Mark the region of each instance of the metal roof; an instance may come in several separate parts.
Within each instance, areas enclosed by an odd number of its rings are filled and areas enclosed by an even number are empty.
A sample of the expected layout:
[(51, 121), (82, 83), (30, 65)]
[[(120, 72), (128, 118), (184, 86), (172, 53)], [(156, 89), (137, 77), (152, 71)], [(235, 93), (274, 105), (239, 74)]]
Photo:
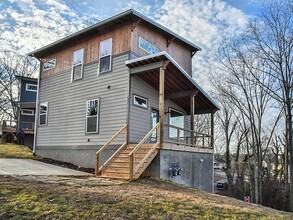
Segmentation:
[[(212, 109), (213, 110), (219, 110), (220, 108), (219, 106), (196, 82), (166, 51), (163, 51), (158, 53), (141, 57), (134, 59), (126, 61), (125, 63), (129, 68), (133, 68), (153, 63), (160, 61), (164, 61), (168, 60), (172, 63), (171, 68), (170, 69), (168, 65), (166, 73), (168, 74), (169, 80), (166, 75), (165, 83), (170, 85), (166, 92), (171, 92), (170, 87), (176, 90), (180, 88), (182, 92), (182, 90), (195, 89), (199, 91), (199, 95), (200, 103), (198, 103), (198, 106)], [(158, 87), (158, 79), (155, 78), (156, 71), (152, 70), (138, 75), (147, 81), (154, 87)], [(174, 100), (178, 103), (184, 104), (184, 102), (188, 102), (189, 99), (185, 99), (179, 98), (181, 99)]]
[(70, 35), (54, 42), (34, 51), (33, 51), (28, 54), (29, 56), (38, 57), (48, 52), (51, 50), (72, 42), (73, 39), (78, 39), (83, 36), (89, 34), (94, 31), (103, 29), (105, 27), (110, 26), (114, 24), (119, 24), (122, 22), (130, 22), (132, 17), (135, 17), (141, 19), (150, 24), (156, 27), (166, 33), (166, 34), (176, 38), (177, 39), (181, 42), (188, 46), (193, 50), (191, 51), (201, 51), (201, 48), (182, 37), (170, 30), (158, 23), (133, 9), (128, 10), (121, 13), (99, 22), (96, 24), (92, 26), (86, 28)]

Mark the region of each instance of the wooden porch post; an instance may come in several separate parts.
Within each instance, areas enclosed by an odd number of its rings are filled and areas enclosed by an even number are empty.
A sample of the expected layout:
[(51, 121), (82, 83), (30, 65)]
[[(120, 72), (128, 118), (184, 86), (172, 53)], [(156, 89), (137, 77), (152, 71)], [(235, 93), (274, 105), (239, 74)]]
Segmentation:
[(214, 149), (214, 113), (211, 113), (211, 148)]
[(159, 85), (159, 142), (160, 148), (162, 148), (164, 136), (163, 132), (164, 114), (164, 87), (165, 75), (165, 71), (166, 67), (164, 66), (160, 68)]
[(190, 135), (191, 141), (191, 145), (194, 146), (195, 140), (194, 128), (195, 128), (194, 118), (195, 118), (194, 116), (195, 112), (194, 103), (195, 97), (193, 94), (190, 98), (190, 104), (191, 102), (190, 107), (191, 107), (190, 111), (191, 119), (190, 125), (192, 126), (190, 127), (191, 133), (191, 137)]

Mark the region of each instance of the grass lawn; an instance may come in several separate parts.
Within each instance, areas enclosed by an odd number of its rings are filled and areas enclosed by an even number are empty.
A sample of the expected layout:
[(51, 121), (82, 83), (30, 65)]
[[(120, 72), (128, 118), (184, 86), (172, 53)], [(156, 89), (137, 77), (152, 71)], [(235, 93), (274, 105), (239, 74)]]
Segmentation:
[(34, 157), (32, 151), (28, 147), (14, 144), (0, 144), (0, 158), (16, 158), (29, 159), (33, 159)]
[(293, 219), (293, 215), (268, 208), (242, 202), (235, 199), (216, 195), (180, 186), (163, 181), (156, 180), (144, 179), (120, 185), (108, 186), (83, 186), (81, 187), (39, 183), (34, 181), (27, 181), (11, 178), (13, 177), (0, 177), (0, 219), (60, 219), (64, 220), (69, 219), (170, 219), (257, 219)]
[[(74, 186), (51, 183), (41, 183), (33, 180), (29, 181), (21, 178), (16, 178), (9, 176), (0, 176), (0, 220), (13, 219), (30, 219), (28, 220), (38, 219), (42, 220), (47, 219), (73, 220), (88, 219), (155, 219), (225, 219), (293, 219), (293, 214), (282, 212), (272, 209), (252, 204), (248, 204), (235, 199), (204, 192), (163, 181), (152, 179), (143, 179), (119, 185), (105, 186)], [(32, 152), (26, 147), (10, 144), (0, 145), (0, 157), (13, 158), (33, 158)]]

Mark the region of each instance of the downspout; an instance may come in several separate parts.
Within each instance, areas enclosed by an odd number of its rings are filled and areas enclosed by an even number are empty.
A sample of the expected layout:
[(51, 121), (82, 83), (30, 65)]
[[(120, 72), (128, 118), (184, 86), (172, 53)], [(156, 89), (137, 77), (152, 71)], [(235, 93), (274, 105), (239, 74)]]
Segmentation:
[(35, 154), (36, 149), (37, 133), (37, 129), (39, 110), (39, 99), (40, 83), (41, 67), (42, 61), (41, 63), (41, 59), (36, 58), (39, 62), (39, 68), (38, 81), (37, 86), (36, 103), (35, 117), (34, 134), (33, 151), (34, 156)]

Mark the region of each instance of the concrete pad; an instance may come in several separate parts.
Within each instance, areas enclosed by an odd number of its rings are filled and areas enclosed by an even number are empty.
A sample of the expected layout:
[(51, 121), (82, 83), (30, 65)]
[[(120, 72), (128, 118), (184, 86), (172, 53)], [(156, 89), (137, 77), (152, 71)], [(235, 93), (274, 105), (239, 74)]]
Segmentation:
[(45, 163), (34, 160), (28, 159), (16, 159), (0, 158), (0, 175), (21, 175), (19, 176), (32, 175), (42, 176), (46, 175), (65, 176), (90, 176), (91, 174), (84, 172), (74, 170), (57, 166), (50, 164)]

